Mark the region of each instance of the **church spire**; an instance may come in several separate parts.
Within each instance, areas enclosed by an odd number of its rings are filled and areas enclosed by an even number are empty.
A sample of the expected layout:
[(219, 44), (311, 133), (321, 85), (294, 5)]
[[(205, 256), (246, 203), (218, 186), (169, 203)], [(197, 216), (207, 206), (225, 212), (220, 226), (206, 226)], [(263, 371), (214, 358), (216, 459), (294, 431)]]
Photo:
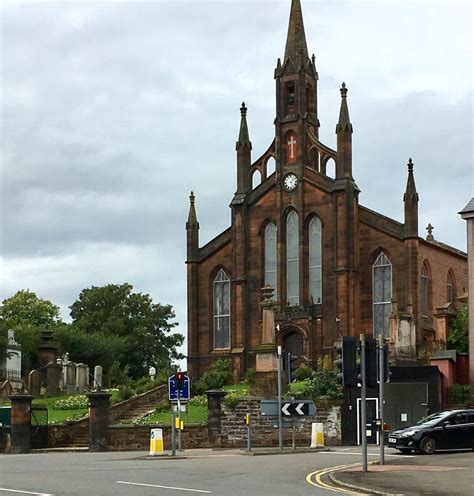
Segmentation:
[(236, 150), (243, 147), (248, 147), (250, 150), (252, 147), (249, 137), (246, 115), (247, 115), (247, 109), (244, 101), (240, 109), (241, 115), (241, 119), (239, 135), (238, 140), (236, 143)]
[(408, 167), (408, 174), (406, 190), (403, 198), (404, 204), (404, 220), (406, 237), (418, 237), (418, 205), (419, 197), (416, 189), (413, 171), (414, 165), (411, 158), (410, 158), (407, 165)]
[(249, 136), (246, 117), (247, 113), (247, 107), (243, 101), (240, 109), (241, 115), (241, 120), (238, 141), (236, 142), (237, 160), (237, 193), (241, 193), (246, 194), (250, 187), (249, 171), (251, 164), (251, 153), (252, 145)]
[(188, 229), (193, 226), (197, 225), (198, 228), (199, 226), (199, 222), (198, 224), (197, 217), (195, 207), (195, 196), (193, 191), (192, 190), (189, 197), (190, 201), (190, 205), (189, 210), (188, 219), (186, 227)]
[(336, 125), (337, 143), (336, 179), (348, 178), (352, 179), (352, 137), (353, 129), (350, 121), (347, 100), (347, 88), (345, 83), (343, 82), (340, 90), (341, 94), (341, 104), (338, 124)]
[(290, 57), (296, 65), (299, 56), (304, 57), (304, 61), (309, 58), (304, 28), (302, 11), (301, 7), (300, 0), (292, 0), (286, 45), (285, 49), (284, 62)]

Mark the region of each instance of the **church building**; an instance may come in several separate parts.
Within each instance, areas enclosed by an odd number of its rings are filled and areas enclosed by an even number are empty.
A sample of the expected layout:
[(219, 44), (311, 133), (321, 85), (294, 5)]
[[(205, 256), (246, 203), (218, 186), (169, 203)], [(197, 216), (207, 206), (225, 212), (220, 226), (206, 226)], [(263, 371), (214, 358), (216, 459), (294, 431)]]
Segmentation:
[[(348, 89), (342, 82), (339, 118), (336, 122), (337, 147), (334, 151), (319, 140), (318, 100), (318, 75), (314, 55), (310, 58), (307, 46), (300, 0), (292, 0), (285, 51), (274, 72), (276, 97), (275, 139), (257, 161), (251, 158), (252, 147), (247, 125), (245, 103), (241, 108), (240, 130), (236, 144), (236, 192), (230, 204), (232, 219), (230, 227), (203, 246), (199, 246), (199, 229), (194, 196), (191, 192), (187, 232), (188, 342), (188, 372), (194, 378), (201, 376), (217, 358), (232, 359), (236, 379), (255, 364), (255, 357), (262, 344), (262, 288), (271, 285), (275, 324), (275, 344), (282, 346), (285, 354), (292, 357), (292, 363), (314, 365), (318, 357), (334, 354), (334, 345), (342, 335), (383, 335), (390, 344), (392, 358), (397, 363), (420, 363), (436, 350), (445, 347), (450, 321), (456, 313), (459, 298), (467, 289), (467, 257), (465, 253), (435, 240), (431, 234), (425, 239), (419, 236), (418, 215), (419, 198), (415, 183), (413, 161), (408, 159), (405, 193), (400, 183), (400, 199), (404, 204), (404, 222), (400, 223), (359, 204), (360, 191), (354, 178), (352, 155), (353, 129), (349, 114)], [(253, 180), (255, 175), (261, 178), (260, 182)]]

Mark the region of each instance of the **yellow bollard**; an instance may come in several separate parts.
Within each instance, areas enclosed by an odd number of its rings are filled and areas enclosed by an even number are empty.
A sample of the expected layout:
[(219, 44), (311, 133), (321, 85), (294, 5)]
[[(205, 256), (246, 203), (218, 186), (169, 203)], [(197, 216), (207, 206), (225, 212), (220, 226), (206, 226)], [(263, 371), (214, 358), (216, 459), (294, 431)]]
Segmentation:
[(159, 455), (164, 455), (163, 444), (162, 429), (151, 429), (150, 444), (150, 456)]
[(321, 423), (312, 423), (311, 441), (311, 445), (310, 448), (323, 448), (325, 447), (324, 443), (324, 439), (323, 424)]

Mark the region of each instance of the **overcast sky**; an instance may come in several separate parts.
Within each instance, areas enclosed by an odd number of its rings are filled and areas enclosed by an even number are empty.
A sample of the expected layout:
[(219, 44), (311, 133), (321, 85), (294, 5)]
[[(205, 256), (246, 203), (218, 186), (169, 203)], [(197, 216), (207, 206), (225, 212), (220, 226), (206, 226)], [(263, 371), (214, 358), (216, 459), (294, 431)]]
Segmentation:
[[(1, 301), (25, 287), (61, 306), (64, 320), (69, 320), (68, 308), (84, 287), (129, 281), (137, 291), (149, 293), (155, 301), (174, 305), (181, 332), (186, 333), (185, 225), (190, 189), (195, 191), (201, 246), (230, 225), (230, 201), (236, 188), (235, 149), (242, 100), (246, 100), (254, 160), (267, 149), (274, 136), (275, 100), (273, 70), (284, 51), (290, 1), (170, 1), (135, 2), (2, 2), (1, 7)], [(342, 80), (349, 87), (348, 100), (353, 128), (353, 173), (361, 192), (359, 203), (402, 222), (408, 157), (415, 162), (415, 179), (420, 198), (420, 236), (431, 221), (436, 239), (466, 250), (465, 224), (457, 214), (474, 194), (473, 151), (473, 10), (471, 1), (302, 1), (308, 49), (315, 53), (319, 75), (319, 113), (322, 141), (334, 148)]]

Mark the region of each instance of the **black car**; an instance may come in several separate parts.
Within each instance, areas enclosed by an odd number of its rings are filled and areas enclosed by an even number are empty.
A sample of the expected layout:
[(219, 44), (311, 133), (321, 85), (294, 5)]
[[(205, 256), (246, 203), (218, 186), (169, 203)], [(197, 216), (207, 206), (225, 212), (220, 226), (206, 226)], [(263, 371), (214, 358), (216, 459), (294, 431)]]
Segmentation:
[(432, 454), (439, 449), (459, 449), (470, 448), (474, 450), (474, 409), (469, 410), (455, 410), (439, 412), (422, 419), (413, 426), (394, 430), (389, 432), (388, 437), (388, 446), (397, 449), (402, 452), (418, 451), (424, 454)]

